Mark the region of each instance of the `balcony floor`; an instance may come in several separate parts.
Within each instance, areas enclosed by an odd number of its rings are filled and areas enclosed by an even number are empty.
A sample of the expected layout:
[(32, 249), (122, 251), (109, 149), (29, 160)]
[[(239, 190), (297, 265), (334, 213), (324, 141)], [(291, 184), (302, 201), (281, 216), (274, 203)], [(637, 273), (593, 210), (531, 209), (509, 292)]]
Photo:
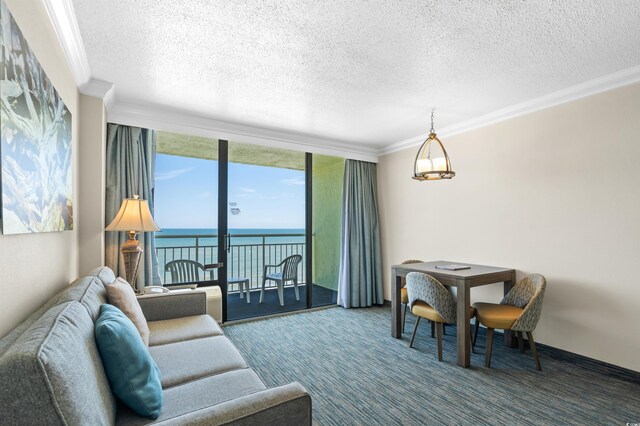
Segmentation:
[[(305, 309), (306, 307), (306, 285), (299, 285), (300, 300), (296, 302), (294, 289), (291, 285), (284, 288), (284, 306), (280, 306), (276, 288), (266, 289), (263, 303), (259, 303), (260, 297), (260, 290), (251, 290), (251, 302), (247, 303), (245, 298), (240, 298), (240, 293), (232, 293), (227, 296), (227, 320), (230, 321), (275, 314)], [(313, 307), (329, 305), (337, 303), (337, 291), (313, 284)]]

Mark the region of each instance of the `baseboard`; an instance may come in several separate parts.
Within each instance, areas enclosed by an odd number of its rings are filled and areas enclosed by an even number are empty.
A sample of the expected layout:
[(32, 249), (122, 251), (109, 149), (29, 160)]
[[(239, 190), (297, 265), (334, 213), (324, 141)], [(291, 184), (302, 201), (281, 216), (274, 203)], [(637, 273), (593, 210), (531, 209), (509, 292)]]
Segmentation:
[[(548, 345), (536, 342), (536, 348), (541, 352), (545, 352), (554, 356), (560, 359), (564, 359), (570, 362), (578, 359), (584, 364), (589, 366), (591, 370), (606, 370), (606, 373), (621, 379), (640, 383), (640, 372), (639, 372), (599, 360)], [(382, 306), (391, 308), (391, 301), (385, 300)], [(504, 334), (502, 331), (495, 330), (493, 335), (500, 335), (501, 338)], [(486, 334), (486, 329), (483, 325), (479, 331), (479, 334)], [(525, 338), (525, 343), (528, 348), (528, 343)]]

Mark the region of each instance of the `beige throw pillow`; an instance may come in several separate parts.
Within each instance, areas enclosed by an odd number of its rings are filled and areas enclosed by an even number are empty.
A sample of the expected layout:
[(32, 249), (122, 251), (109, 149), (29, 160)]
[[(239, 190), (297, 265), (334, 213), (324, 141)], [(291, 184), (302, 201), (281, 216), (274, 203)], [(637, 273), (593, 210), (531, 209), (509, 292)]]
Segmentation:
[(106, 287), (108, 302), (121, 310), (133, 323), (139, 332), (145, 345), (148, 346), (150, 333), (147, 323), (135, 294), (130, 284), (119, 276), (114, 282)]

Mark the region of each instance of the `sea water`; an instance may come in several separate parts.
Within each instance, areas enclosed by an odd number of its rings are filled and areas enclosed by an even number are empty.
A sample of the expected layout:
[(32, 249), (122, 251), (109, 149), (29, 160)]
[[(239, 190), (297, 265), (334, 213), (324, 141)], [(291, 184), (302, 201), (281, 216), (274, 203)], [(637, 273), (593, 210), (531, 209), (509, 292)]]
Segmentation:
[[(245, 229), (229, 229), (229, 240), (230, 245), (227, 256), (227, 269), (228, 277), (246, 278), (250, 279), (250, 288), (256, 288), (260, 285), (265, 264), (278, 264), (286, 257), (295, 254), (303, 255), (303, 262), (299, 265), (298, 277), (304, 277), (304, 246), (305, 240), (304, 229)], [(204, 264), (218, 262), (218, 229), (188, 228), (166, 228), (161, 231), (155, 233), (155, 241), (161, 275), (165, 283), (171, 283), (170, 274), (164, 269), (167, 262), (179, 259), (189, 259)], [(207, 279), (217, 279), (217, 271), (207, 272)]]
[[(165, 228), (160, 231), (155, 233), (156, 239), (156, 248), (167, 247), (184, 247), (195, 246), (197, 237), (200, 246), (217, 246), (217, 240), (218, 230), (214, 228), (209, 229), (203, 228)], [(304, 229), (266, 229), (268, 228), (256, 229), (244, 228), (242, 229), (230, 229), (231, 241), (231, 245), (242, 244), (261, 244), (264, 236), (266, 243), (304, 243)]]

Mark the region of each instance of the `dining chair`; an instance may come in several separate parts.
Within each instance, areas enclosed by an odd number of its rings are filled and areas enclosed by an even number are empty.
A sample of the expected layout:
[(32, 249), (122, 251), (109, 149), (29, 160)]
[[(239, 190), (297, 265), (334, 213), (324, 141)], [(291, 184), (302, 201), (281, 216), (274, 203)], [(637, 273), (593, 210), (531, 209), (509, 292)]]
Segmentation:
[[(444, 324), (455, 324), (457, 317), (457, 305), (455, 299), (445, 286), (440, 283), (437, 279), (427, 274), (416, 272), (411, 272), (406, 275), (408, 302), (412, 313), (417, 316), (416, 322), (409, 344), (410, 349), (413, 345), (420, 319), (425, 318), (435, 323), (437, 343), (438, 360), (442, 362), (442, 339)], [(469, 317), (472, 318), (474, 314), (474, 308), (469, 307)]]
[(476, 310), (476, 318), (473, 342), (473, 346), (475, 346), (479, 324), (485, 325), (487, 332), (485, 366), (490, 369), (494, 329), (511, 330), (517, 333), (520, 352), (524, 353), (524, 342), (523, 333), (526, 333), (537, 370), (542, 370), (534, 339), (532, 334), (538, 323), (541, 313), (543, 297), (546, 289), (546, 280), (544, 276), (539, 274), (531, 274), (518, 282), (508, 293), (499, 304), (478, 302), (472, 305)]
[[(406, 285), (406, 277), (401, 277), (401, 304), (404, 305), (404, 309), (402, 323), (402, 333), (406, 332), (405, 331), (405, 327), (406, 317), (408, 306), (408, 299)], [(406, 260), (402, 262), (402, 265), (420, 263), (424, 261), (411, 259), (412, 260)]]
[[(265, 284), (267, 280), (271, 280), (276, 281), (280, 305), (284, 307), (284, 299), (283, 295), (284, 291), (284, 282), (291, 281), (293, 282), (296, 300), (299, 300), (298, 279), (298, 266), (302, 259), (302, 255), (293, 255), (284, 259), (283, 261), (276, 265), (264, 265), (262, 286), (261, 290), (259, 303), (262, 303), (265, 289)], [(269, 274), (267, 273), (270, 268), (281, 268), (279, 272)]]

